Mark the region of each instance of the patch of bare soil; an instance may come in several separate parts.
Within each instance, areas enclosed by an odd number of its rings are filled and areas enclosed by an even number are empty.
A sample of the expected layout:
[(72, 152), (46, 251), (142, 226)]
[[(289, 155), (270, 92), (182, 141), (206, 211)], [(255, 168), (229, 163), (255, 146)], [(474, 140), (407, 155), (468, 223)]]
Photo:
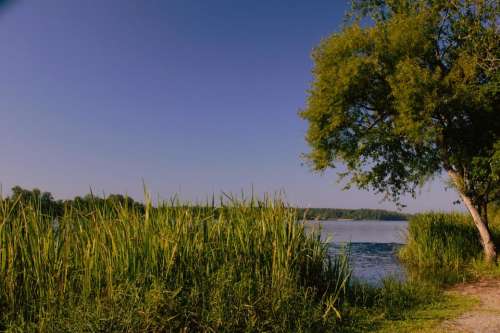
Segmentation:
[(500, 280), (493, 280), (482, 280), (477, 282), (462, 284), (453, 287), (451, 291), (468, 296), (472, 296), (479, 300), (479, 304), (471, 310), (465, 313), (456, 319), (447, 321), (443, 323), (444, 327), (447, 331), (460, 332), (485, 333), (500, 333)]

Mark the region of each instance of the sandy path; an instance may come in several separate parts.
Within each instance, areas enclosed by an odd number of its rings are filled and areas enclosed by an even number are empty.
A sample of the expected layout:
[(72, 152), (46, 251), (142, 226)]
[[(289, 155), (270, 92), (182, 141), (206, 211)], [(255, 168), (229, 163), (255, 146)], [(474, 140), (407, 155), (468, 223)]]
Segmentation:
[(447, 321), (443, 323), (444, 327), (447, 331), (480, 333), (500, 333), (500, 280), (482, 280), (477, 282), (457, 285), (453, 287), (451, 291), (461, 294), (476, 297), (479, 301), (478, 306), (460, 316), (456, 319)]

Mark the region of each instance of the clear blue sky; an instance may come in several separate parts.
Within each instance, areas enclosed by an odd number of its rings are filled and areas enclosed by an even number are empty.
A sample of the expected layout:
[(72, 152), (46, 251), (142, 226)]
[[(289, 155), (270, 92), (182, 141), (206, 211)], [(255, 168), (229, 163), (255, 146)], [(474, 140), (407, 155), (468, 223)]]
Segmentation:
[[(134, 197), (142, 198), (142, 178), (154, 194), (166, 198), (175, 193), (188, 200), (202, 200), (213, 193), (249, 191), (252, 185), (257, 193), (285, 190), (290, 203), (304, 206), (394, 208), (391, 203), (380, 203), (381, 198), (369, 192), (341, 191), (333, 172), (322, 175), (313, 174), (301, 163), (300, 154), (307, 151), (304, 136), (307, 124), (296, 115), (305, 102), (306, 93), (311, 77), (311, 50), (321, 39), (339, 28), (348, 3), (338, 0), (305, 1), (153, 0), (96, 0), (86, 1), (44, 0), (40, 1), (14, 1), (0, 16), (0, 130), (2, 141), (0, 148), (0, 180), (4, 193), (15, 183), (28, 188), (37, 187), (50, 191), (60, 199), (88, 192), (90, 186), (98, 193), (125, 192)], [(442, 182), (438, 180), (426, 188), (416, 200), (405, 200), (409, 211), (459, 208), (451, 204), (456, 197), (452, 190), (444, 191)]]

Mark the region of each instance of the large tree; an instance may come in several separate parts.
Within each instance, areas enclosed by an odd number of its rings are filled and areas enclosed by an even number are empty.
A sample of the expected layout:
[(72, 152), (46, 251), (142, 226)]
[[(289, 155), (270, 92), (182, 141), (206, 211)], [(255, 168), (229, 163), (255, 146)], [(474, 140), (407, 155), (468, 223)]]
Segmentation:
[(306, 156), (314, 169), (319, 171), (334, 167), (341, 161), (347, 168), (348, 183), (379, 192), (398, 202), (403, 193), (415, 194), (419, 187), (432, 177), (443, 172), (447, 173), (477, 226), (484, 248), (486, 260), (496, 259), (496, 251), (488, 226), (487, 206), (500, 197), (500, 36), (499, 0), (354, 0), (351, 11), (342, 30), (323, 40), (313, 53), (314, 64), (313, 79), (306, 108), (300, 115), (310, 123), (306, 138), (312, 150)]

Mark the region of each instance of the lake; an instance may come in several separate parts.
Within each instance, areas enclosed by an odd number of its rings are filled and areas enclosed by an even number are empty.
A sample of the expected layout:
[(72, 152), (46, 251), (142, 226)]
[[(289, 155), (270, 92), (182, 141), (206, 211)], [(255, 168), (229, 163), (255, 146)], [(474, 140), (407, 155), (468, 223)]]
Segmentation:
[(356, 278), (373, 284), (377, 284), (385, 277), (391, 276), (401, 280), (405, 278), (405, 272), (396, 255), (397, 250), (404, 244), (407, 230), (407, 221), (310, 221), (306, 224), (308, 229), (315, 228), (321, 226), (321, 236), (323, 240), (328, 242), (330, 247), (330, 254), (336, 255), (348, 245), (350, 250), (350, 260), (354, 278)]

